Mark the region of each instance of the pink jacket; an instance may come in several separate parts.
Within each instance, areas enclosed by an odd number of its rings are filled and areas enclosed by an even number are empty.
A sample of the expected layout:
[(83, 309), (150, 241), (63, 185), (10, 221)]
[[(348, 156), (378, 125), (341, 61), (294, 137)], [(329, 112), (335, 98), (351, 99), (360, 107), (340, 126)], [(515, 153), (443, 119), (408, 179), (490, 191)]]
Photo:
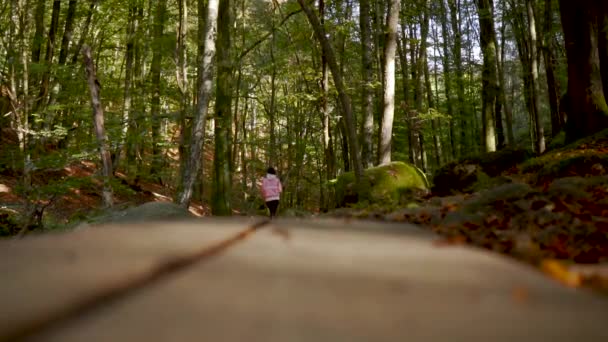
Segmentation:
[(266, 202), (274, 200), (280, 200), (280, 194), (282, 191), (282, 185), (279, 179), (276, 175), (271, 174), (267, 174), (262, 180), (261, 189), (262, 194)]

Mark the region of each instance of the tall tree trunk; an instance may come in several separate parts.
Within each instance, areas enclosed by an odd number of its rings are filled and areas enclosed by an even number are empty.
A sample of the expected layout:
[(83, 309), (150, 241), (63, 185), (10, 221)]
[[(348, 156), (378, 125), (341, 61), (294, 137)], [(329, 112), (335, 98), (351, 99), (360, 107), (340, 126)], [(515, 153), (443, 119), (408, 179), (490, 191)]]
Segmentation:
[(539, 58), (538, 51), (538, 41), (536, 27), (535, 10), (534, 12), (532, 0), (526, 0), (526, 7), (529, 25), (528, 32), (530, 44), (531, 80), (532, 102), (533, 110), (531, 114), (534, 125), (535, 149), (538, 154), (543, 153), (545, 149), (545, 143), (544, 130), (539, 111), (540, 110), (539, 99), (540, 94), (539, 87), (539, 83), (538, 62)]
[(404, 109), (408, 126), (408, 144), (409, 148), (408, 153), (410, 163), (414, 164), (414, 149), (412, 141), (413, 134), (412, 121), (410, 115), (412, 104), (412, 93), (410, 88), (409, 75), (409, 67), (407, 59), (407, 43), (408, 39), (405, 28), (405, 25), (401, 25), (401, 37), (398, 39), (397, 44), (399, 56), (403, 93)]
[(129, 128), (132, 124), (131, 112), (132, 98), (133, 69), (134, 61), (134, 52), (135, 34), (137, 30), (138, 23), (137, 16), (137, 5), (131, 5), (129, 13), (129, 21), (126, 34), (126, 42), (125, 61), (126, 59), (123, 104), (123, 125), (118, 146), (114, 154), (113, 166), (115, 172), (120, 162), (120, 156), (125, 145)]
[[(441, 137), (441, 131), (438, 124), (437, 119), (431, 117), (431, 125), (433, 132), (433, 154), (435, 158), (435, 169), (438, 169), (441, 165), (442, 161), (442, 155), (440, 139)], [(424, 73), (425, 85), (427, 96), (428, 110), (430, 113), (431, 109), (436, 109), (433, 93), (431, 85), (429, 68), (428, 63), (426, 56), (425, 57), (425, 63)]]
[(453, 56), (456, 73), (457, 96), (458, 102), (457, 110), (455, 112), (455, 116), (460, 122), (460, 141), (459, 156), (464, 156), (470, 152), (470, 134), (466, 131), (470, 129), (467, 118), (468, 108), (465, 96), (464, 70), (462, 58), (462, 41), (461, 22), (459, 10), (459, 5), (457, 4), (457, 0), (447, 0), (450, 11), (450, 20), (452, 28), (454, 45), (453, 46)]
[(38, 0), (36, 4), (35, 17), (34, 15), (35, 25), (35, 30), (32, 47), (32, 52), (31, 59), (33, 63), (38, 63), (41, 58), (42, 48), (44, 37), (43, 39), (44, 31), (44, 24), (45, 6), (48, 0)]
[(515, 145), (513, 127), (513, 117), (511, 101), (507, 101), (506, 92), (505, 69), (506, 41), (506, 12), (506, 2), (502, 1), (502, 6), (503, 18), (502, 16), (500, 53), (497, 54), (498, 59), (497, 64), (499, 79), (499, 91), (500, 101), (505, 114), (505, 120), (507, 132), (507, 145)]
[(441, 25), (443, 58), (442, 60), (443, 70), (444, 88), (446, 99), (447, 114), (449, 118), (450, 141), (449, 139), (451, 154), (453, 158), (457, 155), (456, 141), (455, 137), (456, 133), (455, 124), (457, 118), (455, 117), (452, 90), (452, 67), (450, 63), (450, 57), (449, 42), (453, 39), (448, 27), (448, 14), (447, 7), (444, 0), (439, 0), (440, 2), (441, 13), (440, 17)]
[(484, 147), (486, 152), (496, 151), (496, 140), (495, 123), (496, 115), (495, 111), (498, 92), (498, 88), (496, 64), (496, 51), (497, 53), (493, 15), (493, 0), (476, 0), (479, 17), (480, 27), (480, 35), (481, 47), (483, 55), (482, 88), (482, 138)]
[(231, 150), (230, 145), (230, 132), (232, 125), (231, 121), (232, 117), (231, 112), (232, 89), (233, 83), (232, 77), (231, 32), (233, 21), (231, 10), (231, 0), (220, 0), (219, 4), (218, 21), (217, 26), (218, 30), (217, 41), (217, 72), (216, 91), (215, 114), (215, 149), (212, 206), (212, 214), (223, 216), (232, 214), (231, 199), (231, 191), (230, 154)]
[(159, 173), (162, 167), (162, 152), (160, 147), (161, 109), (160, 103), (161, 95), (161, 79), (162, 47), (164, 31), (164, 27), (166, 19), (166, 0), (159, 0), (156, 5), (156, 9), (153, 27), (153, 35), (154, 39), (153, 54), (150, 71), (152, 88), (151, 109), (152, 152), (152, 163), (150, 173), (156, 180), (162, 183), (161, 177)]
[(380, 164), (387, 164), (391, 162), (391, 153), (392, 129), (394, 117), (395, 99), (395, 59), (397, 43), (397, 27), (400, 9), (400, 0), (390, 0), (387, 17), (387, 25), (384, 48), (384, 68), (383, 111), (379, 141), (379, 150), (378, 154)]
[(104, 113), (100, 98), (100, 85), (97, 79), (95, 68), (92, 60), (90, 47), (84, 45), (83, 50), (84, 62), (87, 79), (91, 95), (91, 100), (93, 112), (93, 119), (95, 132), (98, 143), (100, 156), (102, 162), (103, 182), (103, 187), (102, 196), (103, 206), (107, 208), (111, 207), (113, 203), (111, 183), (112, 173), (112, 164), (107, 142), (107, 137), (104, 125)]
[(204, 0), (199, 0), (199, 21), (204, 21), (204, 30), (199, 32), (199, 41), (203, 41), (202, 57), (199, 62), (200, 80), (197, 97), (197, 102), (193, 125), (192, 124), (191, 142), (188, 158), (182, 171), (181, 180), (181, 186), (176, 198), (176, 202), (182, 206), (188, 207), (191, 199), (194, 185), (198, 174), (202, 167), (202, 150), (205, 134), (205, 126), (207, 113), (212, 90), (215, 57), (216, 53), (216, 37), (219, 0), (207, 0), (207, 11), (201, 11), (201, 4)]
[(271, 87), (270, 102), (268, 111), (269, 119), (269, 136), (268, 159), (268, 165), (275, 166), (277, 162), (277, 154), (276, 131), (276, 97), (277, 89), (276, 85), (277, 77), (277, 68), (274, 57), (274, 52), (275, 36), (273, 33), (272, 37), (270, 49), (270, 54), (272, 65), (271, 83)]
[(178, 0), (179, 15), (175, 54), (176, 66), (176, 78), (180, 94), (180, 103), (179, 126), (180, 131), (179, 138), (179, 144), (180, 168), (185, 167), (185, 162), (187, 154), (187, 144), (189, 139), (187, 123), (186, 119), (190, 104), (190, 94), (188, 74), (187, 53), (188, 15), (188, 4), (186, 0)]
[(590, 135), (608, 127), (608, 108), (604, 89), (607, 85), (602, 83), (601, 74), (597, 71), (601, 68), (598, 47), (598, 39), (597, 16), (603, 17), (607, 15), (603, 7), (592, 1), (578, 1), (560, 0), (560, 10), (567, 56), (568, 60), (568, 90), (569, 104), (566, 110), (568, 114), (566, 129), (567, 141), (573, 141), (579, 138)]
[[(422, 153), (420, 147), (420, 123), (419, 114), (422, 109), (422, 88), (419, 70), (419, 56), (420, 46), (417, 44), (418, 38), (416, 34), (416, 29), (414, 25), (410, 25), (409, 30), (411, 73), (411, 77), (413, 84), (413, 90), (412, 94), (413, 98), (413, 108), (407, 112), (407, 116), (409, 125), (409, 135), (408, 139), (410, 147), (410, 162), (418, 167), (422, 167)], [(423, 42), (421, 38), (419, 42)]]
[[(325, 180), (327, 184), (336, 177), (335, 162), (335, 158), (332, 137), (332, 127), (330, 118), (329, 103), (329, 72), (327, 58), (322, 51), (321, 56), (322, 77), (321, 82), (321, 101), (320, 108), (323, 131), (323, 139), (322, 139), (324, 154), (324, 161), (326, 170), (325, 175)], [(331, 205), (331, 201), (329, 193), (329, 187), (322, 185), (321, 190), (322, 201), (321, 202), (321, 208), (328, 209)], [(320, 20), (324, 26), (325, 14), (325, 4), (324, 0), (319, 0), (319, 6)], [(365, 152), (362, 151), (362, 159), (365, 159)], [(363, 0), (362, 7), (366, 1), (369, 8), (368, 0)], [(326, 188), (328, 195), (324, 196), (323, 193)], [(367, 89), (368, 93), (371, 95), (371, 89)], [(371, 119), (373, 125), (373, 112)], [(362, 135), (365, 135), (365, 127)], [(364, 95), (366, 90), (364, 84)], [(370, 110), (372, 105), (370, 101)], [(365, 141), (365, 137), (362, 139)]]
[(58, 62), (59, 65), (65, 65), (66, 63), (70, 45), (72, 41), (72, 39), (74, 28), (74, 20), (78, 1), (74, 0), (69, 0), (68, 10), (65, 21), (64, 32), (62, 38), (61, 47)]
[(38, 108), (42, 108), (46, 105), (49, 92), (49, 87), (51, 72), (52, 62), (54, 55), (56, 38), (59, 24), (59, 19), (61, 0), (54, 0), (51, 19), (51, 24), (49, 28), (45, 58), (45, 70), (43, 74), (36, 107)]
[(350, 98), (345, 89), (341, 72), (336, 61), (333, 49), (326, 34), (323, 25), (322, 27), (317, 15), (308, 5), (305, 0), (298, 0), (299, 4), (306, 14), (318, 40), (323, 50), (327, 57), (328, 64), (330, 68), (339, 97), (347, 128), (348, 140), (352, 159), (354, 163), (354, 167), (357, 187), (362, 190), (362, 185), (363, 168), (360, 156), (355, 124), (355, 121)]
[(361, 134), (362, 138), (361, 157), (364, 167), (368, 168), (373, 166), (373, 134), (374, 126), (373, 103), (373, 88), (372, 84), (373, 80), (372, 49), (373, 49), (371, 35), (370, 0), (361, 0), (360, 2), (359, 25), (360, 23), (361, 41), (362, 71), (363, 82), (362, 89), (362, 97), (363, 103), (362, 108), (363, 118), (363, 122)]
[(554, 137), (562, 130), (564, 123), (559, 106), (560, 92), (560, 86), (556, 76), (556, 68), (557, 62), (553, 48), (553, 17), (554, 11), (552, 5), (554, 0), (545, 0), (544, 19), (542, 34), (542, 48), (545, 71), (547, 82), (547, 87), (551, 117), (551, 136)]
[[(424, 74), (427, 67), (427, 52), (430, 15), (428, 8), (428, 0), (424, 0), (420, 3), (424, 5), (424, 10), (420, 16), (420, 29), (421, 33), (419, 46), (418, 47), (415, 68), (416, 68), (415, 87), (415, 94), (416, 110), (419, 115), (424, 112), (424, 94), (425, 90), (424, 81)], [(419, 153), (417, 165), (426, 171), (428, 166), (427, 161), (423, 128), (423, 121), (416, 117), (415, 124), (415, 131), (417, 143), (415, 144), (419, 146)]]

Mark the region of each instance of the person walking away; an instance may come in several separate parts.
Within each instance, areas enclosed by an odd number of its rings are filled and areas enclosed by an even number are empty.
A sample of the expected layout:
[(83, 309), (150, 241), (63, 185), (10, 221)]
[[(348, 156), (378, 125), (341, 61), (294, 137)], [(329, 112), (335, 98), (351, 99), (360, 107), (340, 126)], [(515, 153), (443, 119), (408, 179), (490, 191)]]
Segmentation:
[(266, 176), (262, 180), (261, 188), (262, 196), (263, 196), (270, 213), (270, 219), (274, 218), (276, 215), (282, 190), (282, 185), (278, 177), (277, 177), (275, 169), (272, 167), (268, 167)]

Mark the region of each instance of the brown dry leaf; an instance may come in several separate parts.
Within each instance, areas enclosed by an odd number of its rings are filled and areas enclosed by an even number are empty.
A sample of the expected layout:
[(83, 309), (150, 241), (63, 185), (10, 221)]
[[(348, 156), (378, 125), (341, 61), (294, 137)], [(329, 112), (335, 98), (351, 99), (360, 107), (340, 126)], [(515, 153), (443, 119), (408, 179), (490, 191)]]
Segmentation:
[(553, 259), (546, 259), (541, 262), (540, 267), (542, 271), (565, 285), (572, 287), (577, 287), (581, 286), (582, 282), (582, 277), (579, 273), (569, 270), (568, 267), (561, 262), (557, 260)]

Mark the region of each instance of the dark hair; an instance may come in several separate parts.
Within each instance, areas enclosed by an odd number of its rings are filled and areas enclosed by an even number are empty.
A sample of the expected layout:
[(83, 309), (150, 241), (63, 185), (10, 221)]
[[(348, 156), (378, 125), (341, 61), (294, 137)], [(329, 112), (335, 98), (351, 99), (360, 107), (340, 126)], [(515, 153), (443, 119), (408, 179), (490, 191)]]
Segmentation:
[(273, 167), (269, 167), (267, 170), (267, 173), (270, 174), (276, 175), (276, 172), (274, 168)]

